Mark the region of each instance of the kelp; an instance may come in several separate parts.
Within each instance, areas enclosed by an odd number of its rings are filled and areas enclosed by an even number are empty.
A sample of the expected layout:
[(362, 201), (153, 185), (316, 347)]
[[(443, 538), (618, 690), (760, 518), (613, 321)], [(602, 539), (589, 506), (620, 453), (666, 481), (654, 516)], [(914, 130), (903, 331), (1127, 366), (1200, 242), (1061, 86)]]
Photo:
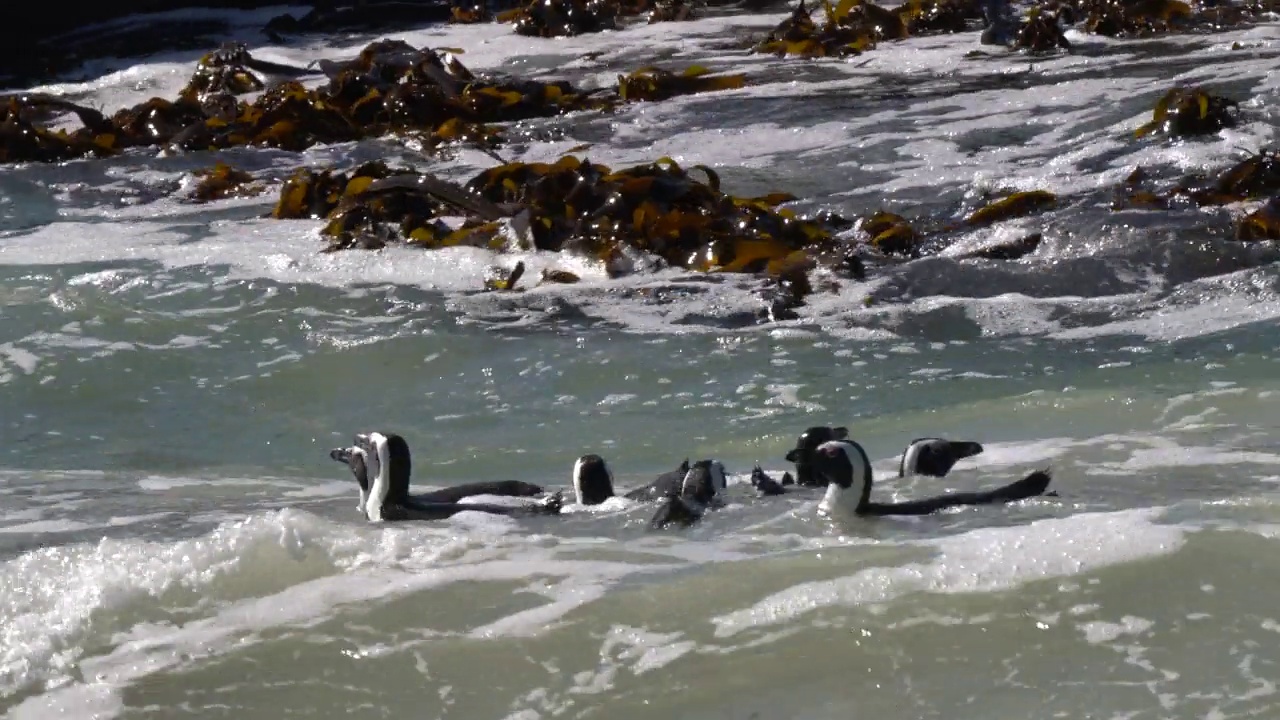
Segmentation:
[(701, 66), (691, 66), (679, 74), (654, 67), (642, 68), (628, 75), (618, 75), (618, 95), (625, 102), (665, 100), (677, 96), (704, 92), (744, 88), (746, 84), (746, 76), (741, 74), (727, 75), (712, 75), (709, 70)]
[(1207, 183), (1184, 181), (1180, 183), (1171, 191), (1170, 195), (1189, 197), (1201, 206), (1224, 205), (1242, 201), (1260, 199), (1280, 193), (1280, 157), (1273, 151), (1265, 149), (1240, 161), (1224, 171), (1215, 179)]
[(1141, 207), (1163, 209), (1167, 209), (1169, 205), (1168, 197), (1160, 195), (1151, 188), (1149, 177), (1145, 169), (1139, 166), (1134, 169), (1115, 189), (1111, 206), (1114, 211), (1134, 207)]
[(686, 0), (667, 0), (654, 3), (648, 14), (648, 24), (663, 22), (681, 22), (693, 20), (697, 18), (691, 3)]
[(1118, 38), (1146, 38), (1170, 33), (1191, 32), (1211, 32), (1274, 19), (1274, 3), (1269, 0), (1248, 0), (1238, 3), (1168, 0), (1043, 0), (1038, 4), (1044, 11), (1055, 13), (1060, 21), (1068, 25), (1079, 25), (1084, 32)]
[(515, 290), (518, 282), (523, 275), (525, 268), (523, 261), (517, 261), (513, 267), (509, 269), (501, 266), (491, 266), (486, 269), (483, 282), (485, 291), (511, 291)]
[[(719, 174), (703, 165), (685, 169), (669, 158), (619, 171), (569, 154), (552, 163), (509, 163), (489, 168), (461, 186), (409, 168), (392, 169), (382, 163), (367, 163), (349, 173), (302, 168), (285, 182), (271, 216), (279, 218), (322, 218), (327, 221), (320, 233), (331, 241), (325, 251), (380, 248), (395, 242), (426, 248), (471, 245), (499, 251), (568, 251), (601, 262), (612, 275), (622, 273), (624, 256), (638, 252), (660, 258), (669, 265), (707, 272), (747, 272), (780, 277), (803, 256), (829, 258), (834, 270), (841, 264), (833, 223), (801, 216), (779, 205), (792, 197), (779, 193), (760, 197), (736, 197), (721, 191)], [(573, 276), (545, 275), (544, 282), (575, 282)], [(446, 225), (444, 217), (464, 217), (460, 226)]]
[(1080, 17), (1085, 32), (1112, 37), (1150, 37), (1188, 27), (1192, 23), (1193, 11), (1192, 6), (1181, 0), (1082, 0), (1076, 3), (1072, 17)]
[[(707, 166), (683, 167), (669, 157), (619, 170), (570, 153), (553, 162), (505, 163), (483, 170), (461, 185), (415, 169), (370, 162), (349, 171), (301, 168), (285, 181), (270, 216), (283, 219), (324, 219), (320, 233), (328, 242), (322, 252), (383, 248), (393, 244), (429, 249), (471, 245), (500, 253), (563, 252), (587, 259), (615, 278), (641, 267), (677, 267), (697, 272), (751, 274), (763, 279), (761, 316), (773, 320), (789, 319), (814, 289), (809, 272), (821, 268), (828, 284), (836, 278), (866, 279), (865, 253), (909, 259), (942, 251), (951, 235), (1051, 206), (1056, 198), (1046, 191), (1015, 192), (974, 211), (967, 219), (928, 230), (917, 229), (904, 216), (881, 210), (854, 223), (830, 212), (804, 216), (783, 205), (797, 198), (781, 191), (752, 198), (725, 193), (719, 173)], [(1011, 260), (1034, 252), (1042, 240), (1038, 233), (957, 256), (963, 259)], [(514, 291), (525, 269), (519, 262), (508, 270), (500, 265), (486, 270), (485, 291)], [(579, 282), (578, 275), (561, 270), (543, 270), (539, 284)]]
[(1034, 7), (1029, 10), (1026, 21), (1021, 24), (1014, 37), (1013, 48), (1026, 51), (1032, 54), (1044, 54), (1059, 50), (1070, 51), (1071, 45), (1059, 25), (1057, 15), (1044, 11), (1038, 7)]
[(1043, 233), (1036, 232), (1011, 241), (1000, 243), (957, 255), (961, 259), (980, 259), (1004, 261), (1016, 260), (1035, 252), (1043, 241)]
[[(960, 222), (912, 222), (900, 214), (879, 210), (860, 219), (856, 225), (858, 236), (865, 245), (884, 257), (900, 259), (915, 259), (937, 253), (949, 245), (948, 239), (964, 231), (1047, 210), (1057, 203), (1056, 195), (1047, 191), (1036, 190), (1013, 193), (990, 202), (975, 210)], [(1040, 241), (1036, 235), (961, 255), (960, 258), (1017, 259), (1036, 250)]]
[(929, 34), (958, 32), (968, 29), (968, 22), (982, 17), (978, 4), (972, 0), (908, 0), (898, 7), (890, 9), (865, 0), (842, 0), (834, 6), (827, 0), (821, 0), (824, 22), (820, 27), (814, 22), (810, 10), (802, 0), (790, 16), (754, 47), (753, 52), (810, 57), (840, 57), (859, 54), (875, 47), (879, 42)]
[(571, 272), (565, 270), (557, 269), (544, 268), (541, 273), (540, 284), (576, 284), (582, 279), (577, 275)]
[(199, 100), (210, 94), (226, 92), (232, 95), (237, 95), (263, 90), (266, 84), (247, 65), (252, 59), (244, 45), (228, 45), (201, 57), (198, 61), (194, 72), (187, 85), (179, 93), (181, 97)]
[[(762, 304), (760, 315), (762, 320), (773, 322), (795, 319), (797, 315), (795, 309), (804, 305), (806, 297), (813, 293), (814, 289), (809, 277), (809, 272), (817, 267), (817, 258), (808, 252), (797, 251), (771, 263), (763, 272), (767, 283), (757, 292)], [(848, 267), (844, 267), (845, 273), (849, 277)]]
[(527, 4), (513, 11), (499, 15), (499, 20), (512, 22), (517, 34), (535, 37), (564, 37), (615, 29), (619, 8), (617, 3), (610, 0), (531, 0)]
[(193, 171), (193, 175), (201, 179), (187, 197), (193, 202), (206, 202), (233, 197), (250, 197), (264, 193), (267, 189), (263, 183), (254, 182), (255, 178), (250, 173), (234, 168), (223, 162), (218, 162), (211, 168)]
[(859, 229), (867, 235), (869, 245), (884, 254), (912, 258), (920, 257), (923, 237), (902, 215), (881, 210), (863, 219), (859, 224)]
[(1236, 240), (1244, 241), (1280, 240), (1280, 196), (1275, 196), (1256, 210), (1242, 218), (1237, 225), (1235, 235)]
[(1224, 129), (1236, 126), (1236, 118), (1232, 111), (1238, 110), (1238, 103), (1233, 100), (1212, 94), (1200, 87), (1174, 87), (1161, 96), (1154, 106), (1152, 120), (1133, 131), (1136, 137), (1141, 138), (1157, 131), (1172, 137), (1194, 136), (1215, 134)]
[(875, 47), (875, 32), (868, 28), (843, 25), (836, 18), (835, 11), (825, 1), (826, 21), (821, 29), (815, 24), (804, 0), (801, 0), (791, 16), (778, 25), (768, 36), (754, 46), (752, 52), (774, 54), (779, 56), (796, 55), (807, 57), (840, 57), (856, 55)]
[(283, 42), (283, 35), (302, 33), (326, 33), (379, 32), (389, 28), (417, 27), (447, 20), (450, 12), (449, 6), (443, 3), (408, 0), (359, 0), (353, 3), (315, 2), (311, 10), (299, 17), (286, 13), (271, 18), (261, 30), (272, 42)]
[(896, 9), (896, 13), (905, 21), (908, 36), (921, 36), (933, 34), (963, 32), (967, 30), (970, 21), (981, 20), (983, 16), (979, 2), (972, 0), (908, 0)]
[[(10, 97), (0, 109), (0, 162), (22, 162), (26, 161), (57, 162), (78, 157), (102, 157), (116, 154), (117, 134), (114, 125), (95, 110), (49, 96), (31, 94)], [(85, 125), (79, 130), (70, 134), (64, 129), (49, 130), (39, 122), (47, 110), (68, 111), (76, 113)]]
[(1118, 210), (1134, 207), (1168, 209), (1178, 203), (1204, 207), (1214, 207), (1269, 198), (1280, 193), (1280, 158), (1275, 151), (1264, 149), (1242, 159), (1214, 176), (1193, 175), (1183, 178), (1164, 191), (1156, 191), (1143, 168), (1136, 168), (1116, 189), (1111, 209)]
[(1041, 190), (1033, 190), (1013, 193), (1001, 199), (991, 202), (976, 210), (964, 219), (965, 224), (971, 226), (983, 226), (1045, 210), (1055, 205), (1057, 201), (1056, 195), (1050, 192)]
[(536, 37), (564, 37), (616, 29), (618, 19), (647, 15), (647, 23), (691, 20), (695, 17), (692, 6), (687, 0), (529, 0), (517, 7), (494, 14), (482, 3), (454, 6), (451, 11), (450, 23), (467, 24), (493, 21), (513, 24), (516, 33)]
[(485, 2), (476, 2), (469, 5), (456, 4), (452, 6), (451, 11), (450, 23), (459, 24), (473, 24), (494, 21), (494, 16)]
[[(465, 143), (489, 151), (503, 139), (497, 124), (553, 116), (580, 110), (608, 111), (628, 101), (664, 99), (680, 94), (743, 87), (746, 79), (740, 75), (708, 75), (704, 68), (694, 67), (679, 74), (650, 67), (620, 78), (617, 89), (586, 92), (565, 81), (536, 81), (501, 75), (479, 75), (464, 67), (454, 49), (417, 49), (401, 41), (380, 40), (366, 46), (354, 59), (343, 61), (320, 60), (317, 64), (329, 82), (313, 90), (292, 79), (269, 86), (249, 103), (235, 93), (259, 87), (240, 76), (260, 67), (280, 67), (254, 60), (242, 47), (232, 47), (204, 56), (192, 81), (174, 101), (154, 98), (107, 118), (95, 110), (46, 95), (13, 95), (0, 110), (0, 162), (55, 162), (74, 158), (112, 155), (129, 148), (159, 146), (179, 151), (214, 150), (252, 145), (298, 152), (318, 144), (354, 141), (372, 137), (397, 136), (423, 152)], [(47, 116), (70, 112), (79, 116), (83, 126), (72, 132), (44, 128)]]
[(705, 271), (756, 272), (800, 249), (820, 249), (832, 243), (832, 233), (818, 221), (799, 217), (792, 210), (776, 207), (785, 196), (741, 198), (722, 193), (718, 173), (702, 165), (685, 170), (669, 158), (619, 171), (569, 155), (553, 163), (510, 163), (483, 171), (465, 185), (468, 190), (490, 202), (523, 208), (530, 213), (529, 232), (531, 247), (541, 250), (567, 249), (601, 260), (607, 265), (626, 250), (638, 250), (661, 258), (670, 265)]

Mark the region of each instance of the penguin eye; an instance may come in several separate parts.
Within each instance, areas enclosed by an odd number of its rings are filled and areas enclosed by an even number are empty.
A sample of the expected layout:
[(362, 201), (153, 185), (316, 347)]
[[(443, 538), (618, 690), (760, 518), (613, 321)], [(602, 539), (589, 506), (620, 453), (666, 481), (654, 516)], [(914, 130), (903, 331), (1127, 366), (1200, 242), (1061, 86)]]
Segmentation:
[(820, 449), (820, 451), (824, 456), (833, 458), (837, 456), (840, 451), (839, 448), (833, 447), (828, 447)]

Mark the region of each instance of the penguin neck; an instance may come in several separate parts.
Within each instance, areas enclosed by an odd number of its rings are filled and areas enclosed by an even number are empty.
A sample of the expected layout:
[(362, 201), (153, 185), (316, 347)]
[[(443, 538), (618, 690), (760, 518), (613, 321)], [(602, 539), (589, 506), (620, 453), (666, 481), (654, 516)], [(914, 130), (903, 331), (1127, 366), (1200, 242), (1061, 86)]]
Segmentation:
[(835, 483), (830, 483), (819, 505), (819, 512), (826, 515), (847, 514), (862, 514), (866, 508), (868, 492), (859, 487), (844, 488)]
[(900, 463), (899, 474), (900, 478), (912, 477), (918, 475), (918, 469), (919, 457), (924, 445), (920, 442), (913, 442), (905, 451)]
[(849, 442), (847, 454), (849, 462), (849, 481), (847, 487), (837, 482), (829, 482), (825, 493), (818, 507), (820, 513), (828, 515), (843, 514), (863, 515), (870, 504), (870, 496), (872, 484), (872, 468), (864, 450), (855, 443)]
[(369, 437), (373, 444), (378, 463), (378, 471), (374, 479), (365, 504), (365, 514), (369, 521), (380, 523), (383, 519), (383, 508), (391, 494), (391, 462), (389, 445), (386, 437), (379, 433), (374, 433)]

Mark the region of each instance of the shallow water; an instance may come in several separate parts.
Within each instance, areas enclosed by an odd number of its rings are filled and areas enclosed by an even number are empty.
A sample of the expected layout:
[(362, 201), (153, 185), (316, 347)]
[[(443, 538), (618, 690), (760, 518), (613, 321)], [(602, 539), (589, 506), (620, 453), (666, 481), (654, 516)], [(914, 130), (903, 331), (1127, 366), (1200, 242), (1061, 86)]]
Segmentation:
[[(459, 27), (399, 33), (414, 45), (463, 46), (467, 65), (601, 83), (652, 58), (744, 70), (768, 81), (747, 89), (527, 124), (538, 140), (502, 150), (513, 159), (546, 160), (589, 140), (591, 160), (621, 166), (662, 157), (714, 166), (737, 195), (787, 189), (815, 207), (853, 214), (880, 206), (956, 217), (989, 190), (1047, 188), (1067, 199), (1057, 211), (966, 235), (955, 251), (1042, 230), (1042, 249), (1017, 263), (920, 259), (814, 295), (797, 320), (761, 325), (751, 280), (691, 278), (673, 271), (615, 280), (571, 257), (525, 257), (532, 273), (552, 264), (583, 273), (586, 283), (502, 296), (474, 294), (491, 256), (478, 250), (318, 254), (317, 223), (261, 219), (275, 195), (200, 207), (176, 197), (207, 155), (0, 168), (0, 710), (10, 718), (103, 717), (812, 718), (1226, 718), (1275, 716), (1279, 578), (1280, 334), (1276, 247), (1227, 241), (1227, 211), (1109, 212), (1110, 188), (1140, 163), (1160, 177), (1215, 170), (1276, 139), (1275, 25), (1191, 38), (1119, 42), (1071, 34), (1079, 52), (1059, 59), (969, 58), (977, 33), (893, 43), (848, 62), (776, 61), (727, 48), (781, 20), (780, 14), (703, 20), (558, 41), (518, 39), (506, 27)], [(734, 474), (729, 505), (687, 532), (648, 532), (650, 508), (620, 501), (551, 518), (517, 520), (466, 513), (447, 522), (382, 528), (360, 520), (353, 483), (326, 451), (374, 427), (397, 431), (411, 441), (418, 486), (510, 477), (562, 487), (578, 454), (601, 452), (625, 487), (691, 458), (718, 457)], [(1058, 496), (919, 519), (821, 520), (812, 492), (759, 501), (742, 482), (755, 461), (778, 473), (797, 432), (812, 424), (845, 424), (876, 460), (878, 495), (897, 499), (989, 485), (1050, 466)], [(1129, 136), (1169, 84), (1195, 79), (1245, 101), (1242, 125), (1206, 140), (1135, 142)], [(388, 141), (287, 152), (231, 152), (236, 165), (282, 177), (298, 165), (396, 156), (462, 179), (493, 162), (478, 152), (425, 161)], [(177, 89), (196, 55), (176, 53), (91, 80), (51, 88), (113, 108)], [(981, 441), (986, 449), (943, 480), (893, 478), (901, 447), (924, 434)], [(373, 38), (353, 36), (308, 46), (251, 48), (258, 58), (299, 63), (349, 54)]]

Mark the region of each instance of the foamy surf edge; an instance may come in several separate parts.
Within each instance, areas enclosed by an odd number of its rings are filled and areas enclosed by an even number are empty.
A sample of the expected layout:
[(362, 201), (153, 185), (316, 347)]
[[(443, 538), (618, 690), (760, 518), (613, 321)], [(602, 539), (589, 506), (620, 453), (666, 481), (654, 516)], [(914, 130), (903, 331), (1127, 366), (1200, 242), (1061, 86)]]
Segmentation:
[[(41, 720), (66, 713), (106, 719), (123, 711), (122, 689), (152, 674), (171, 671), (240, 649), (270, 628), (311, 626), (357, 605), (375, 604), (465, 581), (512, 581), (538, 576), (560, 578), (542, 590), (546, 603), (461, 632), (470, 639), (529, 637), (549, 631), (575, 609), (603, 600), (617, 582), (636, 575), (749, 559), (721, 540), (695, 548), (667, 547), (645, 540), (629, 546), (645, 554), (667, 553), (668, 561), (637, 563), (561, 558), (559, 554), (599, 543), (548, 538), (503, 542), (511, 527), (480, 516), (450, 528), (378, 529), (336, 525), (304, 512), (284, 510), (230, 523), (199, 539), (165, 544), (104, 540), (100, 545), (33, 553), (6, 564), (6, 575), (25, 567), (25, 580), (52, 603), (4, 619), (8, 653), (5, 663), (7, 694), (45, 681), (45, 691), (26, 698), (5, 716), (13, 720)], [(741, 609), (709, 617), (716, 639), (788, 622), (816, 609), (891, 601), (907, 593), (995, 593), (1047, 578), (1073, 575), (1178, 551), (1187, 529), (1157, 523), (1162, 507), (1142, 510), (1083, 514), (1035, 522), (1023, 527), (985, 528), (942, 539), (902, 543), (927, 548), (937, 553), (929, 562), (863, 570), (847, 578), (798, 584)], [(160, 600), (178, 587), (217, 599), (202, 616), (177, 625), (137, 624), (110, 634), (107, 651), (81, 658), (75, 654), (85, 623), (94, 612)], [(241, 573), (261, 574), (268, 566), (278, 578), (275, 591), (246, 597), (226, 596), (225, 585)], [(698, 645), (685, 640), (660, 644), (638, 658), (641, 666), (660, 666), (693, 650)], [(38, 665), (41, 671), (20, 681), (13, 671)], [(854, 551), (845, 543), (829, 547), (828, 551)]]

